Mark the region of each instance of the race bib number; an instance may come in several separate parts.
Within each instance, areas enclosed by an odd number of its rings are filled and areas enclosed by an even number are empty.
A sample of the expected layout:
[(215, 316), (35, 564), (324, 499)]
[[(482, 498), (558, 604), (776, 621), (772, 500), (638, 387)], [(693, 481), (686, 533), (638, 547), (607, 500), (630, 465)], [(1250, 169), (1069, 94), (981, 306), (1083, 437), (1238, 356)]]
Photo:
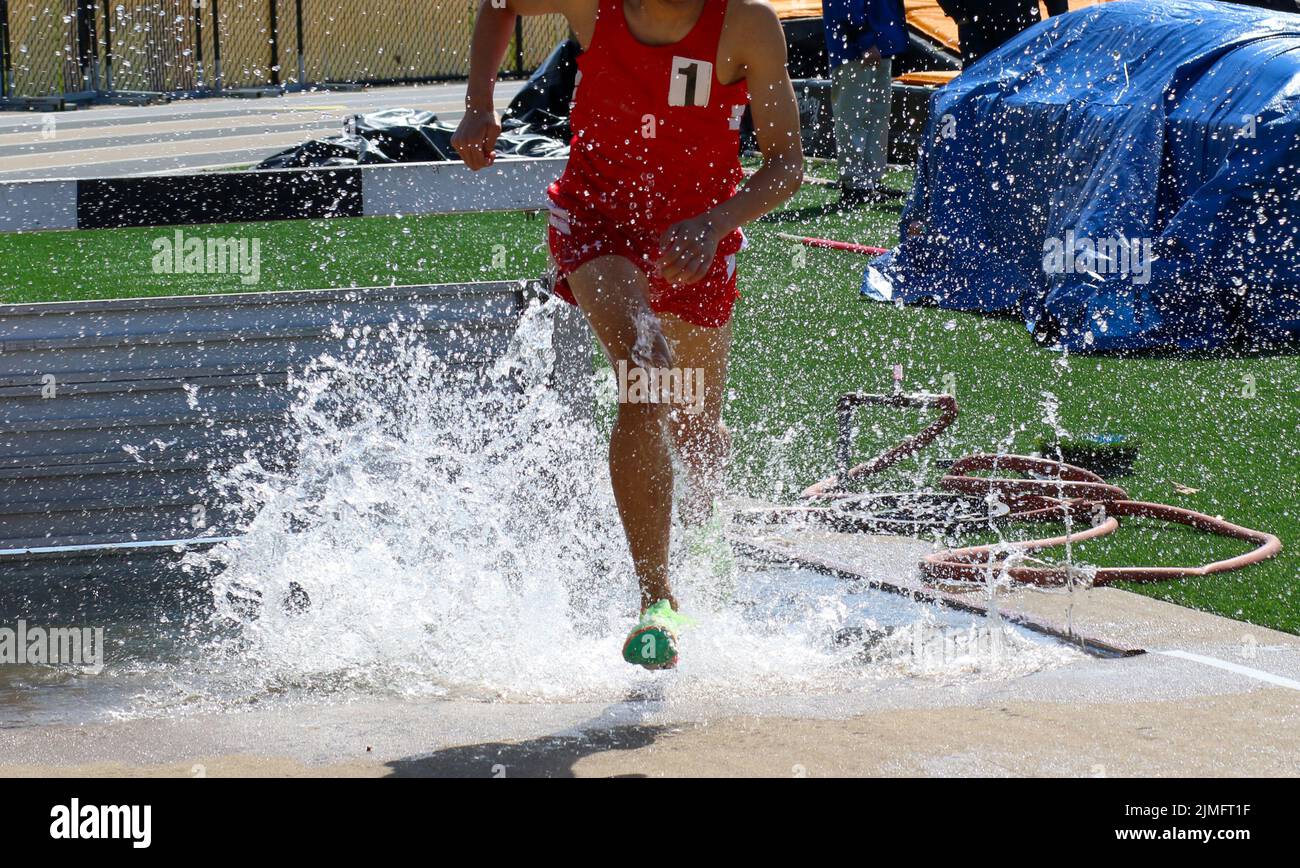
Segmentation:
[(708, 105), (713, 74), (713, 66), (711, 62), (675, 56), (672, 60), (672, 71), (668, 101), (669, 106), (693, 106), (702, 107)]

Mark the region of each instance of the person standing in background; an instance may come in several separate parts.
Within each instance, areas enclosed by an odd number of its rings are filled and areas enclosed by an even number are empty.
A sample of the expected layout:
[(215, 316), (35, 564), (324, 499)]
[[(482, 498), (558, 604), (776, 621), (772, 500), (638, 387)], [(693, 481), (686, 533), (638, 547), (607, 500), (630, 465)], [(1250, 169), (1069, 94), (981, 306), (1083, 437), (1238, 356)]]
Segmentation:
[[(939, 7), (957, 23), (963, 67), (967, 67), (984, 55), (994, 50), (1041, 19), (1037, 0), (938, 0)], [(1058, 15), (1068, 11), (1068, 0), (1047, 0), (1046, 5), (1049, 15)]]
[(840, 207), (853, 207), (876, 201), (887, 161), (893, 56), (902, 53), (908, 45), (903, 0), (822, 0), (823, 20), (832, 84), (834, 126), (841, 190)]

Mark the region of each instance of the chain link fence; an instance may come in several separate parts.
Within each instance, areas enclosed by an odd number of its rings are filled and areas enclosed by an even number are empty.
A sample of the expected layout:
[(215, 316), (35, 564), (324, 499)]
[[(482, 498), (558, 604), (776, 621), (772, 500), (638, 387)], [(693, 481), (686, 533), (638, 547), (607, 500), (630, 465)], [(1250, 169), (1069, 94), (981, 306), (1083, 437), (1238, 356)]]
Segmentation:
[(0, 96), (19, 93), (43, 96), (80, 93), (91, 89), (83, 79), (80, 65), (77, 10), (82, 5), (76, 0), (48, 0), (41, 2), (26, 0), (0, 0), (0, 90)]
[[(424, 82), (465, 77), (468, 71), (468, 50), (478, 0), (128, 0), (0, 0), (0, 98), (35, 99), (143, 94), (200, 95), (252, 89), (280, 89), (316, 84), (372, 84)], [(521, 17), (503, 64), (503, 73), (523, 75), (536, 68), (569, 29), (561, 16)]]

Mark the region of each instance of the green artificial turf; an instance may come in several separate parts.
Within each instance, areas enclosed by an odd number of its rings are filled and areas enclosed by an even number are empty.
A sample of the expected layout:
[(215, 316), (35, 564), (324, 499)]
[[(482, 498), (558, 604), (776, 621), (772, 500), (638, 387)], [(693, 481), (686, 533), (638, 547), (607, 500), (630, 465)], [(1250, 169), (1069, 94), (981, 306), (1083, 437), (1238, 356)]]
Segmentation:
[[(871, 303), (857, 293), (865, 257), (848, 253), (808, 249), (776, 237), (782, 231), (887, 246), (895, 241), (900, 203), (844, 214), (813, 215), (805, 211), (835, 198), (832, 191), (808, 185), (788, 210), (806, 209), (791, 219), (754, 224), (740, 267), (743, 299), (737, 310), (729, 419), (735, 433), (734, 486), (753, 495), (786, 500), (831, 469), (834, 398), (848, 390), (889, 391), (894, 364), (903, 365), (906, 389), (955, 392), (963, 412), (951, 431), (922, 456), (904, 463), (873, 484), (896, 489), (932, 484), (939, 472), (934, 459), (999, 448), (1026, 453), (1051, 429), (1048, 409), (1057, 404), (1058, 426), (1071, 433), (1108, 432), (1137, 436), (1143, 447), (1132, 476), (1116, 480), (1133, 495), (1199, 510), (1280, 535), (1286, 548), (1280, 558), (1236, 573), (1132, 588), (1175, 602), (1290, 632), (1300, 632), (1300, 497), (1296, 483), (1300, 468), (1300, 358), (1294, 355), (1141, 357), (1067, 356), (1039, 348), (1016, 319)], [(545, 265), (544, 219), (536, 215), (504, 214), (259, 223), (182, 228), (195, 235), (258, 239), (261, 253), (260, 282), (245, 286), (236, 275), (174, 275), (154, 273), (152, 243), (175, 230), (154, 228), (0, 235), (0, 301), (42, 301), (191, 293), (489, 280), (541, 275)], [(1118, 535), (1076, 547), (1075, 559), (1103, 565), (1199, 564), (1243, 551), (1245, 545), (1154, 522), (1126, 520)], [(922, 414), (867, 411), (857, 452), (864, 457), (926, 423)], [(890, 185), (906, 187), (906, 173), (892, 173)], [(1175, 484), (1198, 491), (1179, 494)]]

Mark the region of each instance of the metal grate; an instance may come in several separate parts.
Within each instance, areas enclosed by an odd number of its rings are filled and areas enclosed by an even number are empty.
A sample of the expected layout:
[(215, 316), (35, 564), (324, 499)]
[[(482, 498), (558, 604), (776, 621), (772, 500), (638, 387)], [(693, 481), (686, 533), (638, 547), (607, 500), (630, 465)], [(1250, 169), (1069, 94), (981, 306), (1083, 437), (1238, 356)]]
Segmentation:
[[(321, 83), (395, 83), (453, 79), (467, 75), (469, 46), (477, 0), (286, 0), (0, 0), (0, 97), (45, 98), (87, 93), (207, 94), (233, 89), (266, 88)], [(503, 72), (523, 75), (534, 69), (569, 31), (561, 15), (521, 18), (503, 63)]]

